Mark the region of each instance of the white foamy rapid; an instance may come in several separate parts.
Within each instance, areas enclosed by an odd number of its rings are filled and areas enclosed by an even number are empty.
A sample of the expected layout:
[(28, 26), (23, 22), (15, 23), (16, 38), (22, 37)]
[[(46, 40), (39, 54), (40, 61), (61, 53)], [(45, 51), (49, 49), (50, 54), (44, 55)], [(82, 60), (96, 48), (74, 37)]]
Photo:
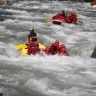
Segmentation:
[[(39, 1), (27, 0), (23, 1), (18, 0), (14, 0), (13, 4), (9, 6), (0, 6), (0, 61), (0, 93), (2, 93), (6, 96), (96, 96), (96, 60), (90, 57), (96, 44), (96, 9), (95, 7), (93, 8), (89, 6), (88, 7), (86, 3), (73, 3), (69, 1), (47, 1), (49, 0), (43, 1)], [(31, 27), (34, 27), (36, 32), (38, 36), (38, 41), (46, 46), (48, 46), (52, 43), (57, 39), (62, 43), (66, 44), (67, 51), (69, 52), (70, 56), (71, 57), (63, 56), (57, 56), (59, 55), (51, 56), (38, 56), (40, 55), (32, 56), (20, 56), (18, 51), (15, 50), (14, 47), (15, 46), (22, 43), (25, 43)], [(55, 25), (50, 22), (46, 23), (43, 19), (49, 19), (59, 11), (61, 11), (64, 10), (68, 13), (72, 11), (74, 11), (77, 13), (78, 19), (83, 21), (85, 23), (78, 25), (69, 24)]]

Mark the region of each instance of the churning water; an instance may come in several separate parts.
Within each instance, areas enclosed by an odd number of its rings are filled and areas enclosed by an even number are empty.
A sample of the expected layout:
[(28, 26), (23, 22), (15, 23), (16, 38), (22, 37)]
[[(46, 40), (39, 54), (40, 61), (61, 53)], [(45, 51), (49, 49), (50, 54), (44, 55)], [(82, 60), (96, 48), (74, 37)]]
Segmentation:
[[(13, 0), (13, 1), (12, 5), (8, 6), (0, 6), (0, 92), (5, 96), (96, 96), (96, 60), (91, 58), (90, 57), (96, 44), (96, 8), (93, 8), (89, 6), (88, 7), (86, 3), (73, 3), (69, 1), (50, 1), (26, 0), (25, 1), (21, 0)], [(33, 56), (20, 56), (18, 51), (16, 51), (13, 47), (21, 43), (25, 43), (31, 27), (34, 27), (36, 32), (38, 36), (38, 41), (46, 46), (48, 46), (52, 43), (57, 39), (60, 40), (60, 43), (65, 43), (66, 45), (67, 50), (71, 56), (70, 57), (64, 56), (50, 56), (40, 57), (39, 55)], [(46, 23), (43, 19), (49, 19), (59, 11), (61, 11), (64, 10), (68, 13), (72, 11), (74, 11), (77, 13), (78, 19), (83, 21), (85, 23), (77, 25), (69, 24), (55, 25), (50, 22)]]

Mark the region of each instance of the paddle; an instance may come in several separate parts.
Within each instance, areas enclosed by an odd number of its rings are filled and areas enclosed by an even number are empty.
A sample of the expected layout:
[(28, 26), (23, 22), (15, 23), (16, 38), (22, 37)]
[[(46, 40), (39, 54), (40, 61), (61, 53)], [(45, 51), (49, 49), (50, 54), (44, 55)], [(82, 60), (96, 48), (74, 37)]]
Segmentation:
[(91, 3), (88, 3), (85, 5), (90, 6), (91, 6)]
[(52, 22), (52, 20), (50, 19), (44, 19), (44, 22), (48, 23), (46, 22)]
[(83, 24), (83, 21), (79, 20), (78, 19), (77, 24)]

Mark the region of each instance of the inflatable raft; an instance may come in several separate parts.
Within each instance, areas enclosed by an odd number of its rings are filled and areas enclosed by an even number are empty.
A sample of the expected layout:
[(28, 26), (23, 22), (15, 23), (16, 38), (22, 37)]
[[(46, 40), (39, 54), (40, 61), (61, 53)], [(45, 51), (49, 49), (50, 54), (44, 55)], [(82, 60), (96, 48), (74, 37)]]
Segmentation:
[(64, 19), (53, 19), (52, 22), (54, 24), (61, 25), (61, 23), (66, 23)]
[[(15, 48), (15, 49), (20, 51), (20, 55), (23, 56), (27, 56), (28, 54), (28, 49), (27, 48), (28, 46), (24, 44), (18, 44), (20, 45), (16, 45)], [(41, 49), (45, 49), (45, 46), (43, 44), (39, 43), (39, 48)]]

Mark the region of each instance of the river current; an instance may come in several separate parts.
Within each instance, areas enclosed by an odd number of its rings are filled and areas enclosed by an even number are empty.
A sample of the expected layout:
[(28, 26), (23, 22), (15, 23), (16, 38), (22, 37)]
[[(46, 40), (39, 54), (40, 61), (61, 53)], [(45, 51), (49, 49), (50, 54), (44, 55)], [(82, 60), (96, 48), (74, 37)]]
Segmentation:
[[(93, 8), (86, 3), (82, 3), (78, 2), (74, 3), (70, 1), (56, 1), (40, 0), (42, 1), (34, 0), (12, 0), (12, 5), (6, 5), (0, 6), (0, 93), (3, 93), (3, 96), (96, 96), (96, 59), (91, 58), (91, 54), (92, 54), (94, 47), (96, 47), (96, 7)], [(68, 52), (70, 55), (70, 57), (64, 56), (57, 56), (59, 55), (51, 56), (45, 56), (43, 57), (38, 55), (34, 56), (20, 56), (18, 51), (15, 50), (14, 46), (21, 44), (26, 42), (29, 32), (30, 28), (33, 28), (34, 26), (35, 32), (36, 32), (38, 37), (38, 41), (46, 46), (48, 46), (53, 43), (56, 39), (65, 44)], [(83, 24), (76, 25), (72, 24), (69, 24), (55, 25), (50, 22), (44, 22), (44, 19), (49, 19), (58, 12), (64, 10), (68, 13), (72, 11), (76, 12), (78, 19), (79, 20), (83, 21)]]

